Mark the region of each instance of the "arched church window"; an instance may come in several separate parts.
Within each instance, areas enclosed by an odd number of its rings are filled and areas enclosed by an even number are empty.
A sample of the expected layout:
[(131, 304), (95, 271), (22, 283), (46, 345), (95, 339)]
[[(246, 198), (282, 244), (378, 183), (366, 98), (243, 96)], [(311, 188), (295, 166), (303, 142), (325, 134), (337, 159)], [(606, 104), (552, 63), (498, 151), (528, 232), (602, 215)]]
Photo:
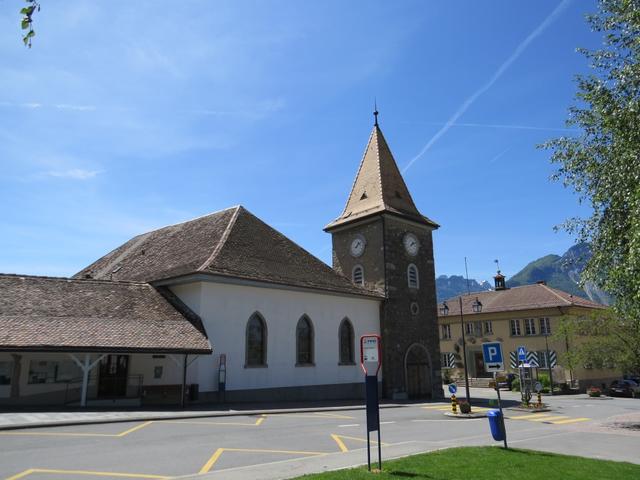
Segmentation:
[(354, 364), (354, 330), (352, 325), (348, 318), (342, 319), (339, 329), (339, 363), (345, 365)]
[(303, 315), (298, 322), (296, 329), (296, 365), (312, 365), (313, 361), (314, 347), (313, 349), (314, 336), (313, 327), (310, 319), (305, 315)]
[(408, 267), (407, 272), (408, 284), (409, 288), (419, 288), (419, 276), (417, 266), (411, 263)]
[(267, 332), (266, 323), (261, 315), (257, 312), (252, 315), (247, 323), (246, 330), (246, 346), (245, 365), (249, 367), (254, 366), (266, 366), (266, 358)]
[(355, 265), (352, 271), (352, 279), (353, 283), (360, 286), (364, 286), (364, 270), (362, 266), (360, 265)]

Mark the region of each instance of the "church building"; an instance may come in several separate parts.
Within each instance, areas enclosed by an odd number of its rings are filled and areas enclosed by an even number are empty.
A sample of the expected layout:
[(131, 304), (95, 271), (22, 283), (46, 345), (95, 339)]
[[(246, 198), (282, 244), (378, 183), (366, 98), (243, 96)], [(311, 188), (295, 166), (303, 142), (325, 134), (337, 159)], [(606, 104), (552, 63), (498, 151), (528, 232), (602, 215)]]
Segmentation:
[(333, 264), (331, 268), (240, 205), (136, 236), (68, 279), (0, 273), (0, 404), (138, 405), (160, 403), (318, 400), (362, 398), (364, 376), (359, 365), (359, 339), (362, 334), (380, 333), (383, 347), (381, 390), (385, 397), (394, 399), (442, 397), (432, 232), (439, 226), (418, 211), (377, 122), (377, 118), (343, 212), (325, 227), (333, 241)]

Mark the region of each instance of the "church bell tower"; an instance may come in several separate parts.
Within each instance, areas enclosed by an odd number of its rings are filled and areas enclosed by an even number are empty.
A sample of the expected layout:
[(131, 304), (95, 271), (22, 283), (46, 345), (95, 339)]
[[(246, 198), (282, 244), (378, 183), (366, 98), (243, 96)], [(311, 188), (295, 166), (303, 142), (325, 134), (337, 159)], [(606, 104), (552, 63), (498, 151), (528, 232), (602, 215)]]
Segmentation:
[(380, 314), (383, 349), (383, 365), (382, 369), (383, 393), (386, 398), (442, 398), (442, 393), (432, 233), (439, 226), (418, 211), (379, 126), (375, 112), (375, 123), (344, 210), (340, 216), (325, 227), (325, 231), (332, 234), (333, 252), (333, 268), (359, 285), (385, 294)]

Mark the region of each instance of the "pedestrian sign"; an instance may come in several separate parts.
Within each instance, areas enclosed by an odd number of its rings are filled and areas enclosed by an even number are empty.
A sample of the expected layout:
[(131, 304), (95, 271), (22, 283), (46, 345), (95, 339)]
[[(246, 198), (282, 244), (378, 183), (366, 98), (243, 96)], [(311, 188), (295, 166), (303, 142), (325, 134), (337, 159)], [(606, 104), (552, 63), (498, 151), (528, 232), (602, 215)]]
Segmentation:
[(526, 362), (527, 360), (527, 351), (525, 346), (519, 346), (517, 350), (518, 360), (520, 362)]
[(483, 359), (486, 372), (496, 372), (504, 370), (504, 361), (502, 351), (502, 347), (500, 342), (492, 342), (488, 343), (482, 343)]

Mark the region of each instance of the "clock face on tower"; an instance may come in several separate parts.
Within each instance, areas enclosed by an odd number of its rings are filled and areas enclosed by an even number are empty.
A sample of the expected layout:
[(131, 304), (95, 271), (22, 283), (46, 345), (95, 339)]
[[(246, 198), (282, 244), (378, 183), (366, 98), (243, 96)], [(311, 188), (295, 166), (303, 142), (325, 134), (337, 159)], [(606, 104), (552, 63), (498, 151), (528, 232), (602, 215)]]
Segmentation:
[(412, 256), (416, 256), (418, 252), (420, 245), (418, 238), (412, 233), (408, 233), (403, 237), (403, 242), (405, 249), (408, 254)]
[(361, 235), (357, 235), (352, 241), (350, 247), (350, 252), (353, 257), (360, 257), (364, 252), (366, 244), (365, 238)]

